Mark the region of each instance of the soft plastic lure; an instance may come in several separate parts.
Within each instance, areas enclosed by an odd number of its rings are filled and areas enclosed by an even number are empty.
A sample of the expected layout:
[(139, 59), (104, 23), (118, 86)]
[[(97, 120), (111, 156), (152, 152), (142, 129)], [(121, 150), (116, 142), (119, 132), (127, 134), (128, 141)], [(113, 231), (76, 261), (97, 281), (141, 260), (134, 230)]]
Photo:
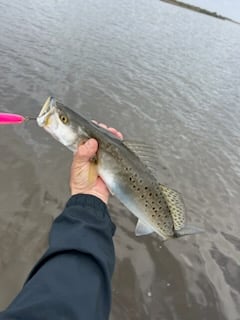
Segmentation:
[(21, 115), (17, 114), (5, 113), (0, 113), (0, 125), (18, 124), (20, 124), (26, 121), (31, 120), (36, 120), (36, 118), (30, 117), (25, 117)]

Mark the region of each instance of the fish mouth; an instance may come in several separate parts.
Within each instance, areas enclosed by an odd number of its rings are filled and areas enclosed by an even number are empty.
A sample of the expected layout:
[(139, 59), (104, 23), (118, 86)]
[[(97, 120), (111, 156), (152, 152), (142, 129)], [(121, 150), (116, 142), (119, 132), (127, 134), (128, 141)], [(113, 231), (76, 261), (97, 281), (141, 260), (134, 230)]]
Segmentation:
[(56, 100), (54, 97), (50, 96), (51, 97), (48, 97), (43, 106), (37, 118), (38, 125), (41, 127), (47, 126), (49, 118), (53, 113), (55, 109), (56, 105)]

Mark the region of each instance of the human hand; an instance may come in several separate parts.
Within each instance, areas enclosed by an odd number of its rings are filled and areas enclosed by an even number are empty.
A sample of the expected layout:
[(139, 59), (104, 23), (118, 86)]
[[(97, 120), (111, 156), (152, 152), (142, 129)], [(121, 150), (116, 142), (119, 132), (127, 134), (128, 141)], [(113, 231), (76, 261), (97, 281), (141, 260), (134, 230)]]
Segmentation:
[[(109, 192), (105, 184), (102, 179), (98, 175), (96, 165), (91, 161), (97, 153), (98, 147), (98, 142), (94, 139), (90, 139), (81, 145), (80, 144), (77, 151), (74, 155), (71, 169), (70, 182), (71, 195), (80, 194), (88, 194), (93, 195), (99, 198), (106, 204), (107, 204), (109, 196)], [(118, 137), (119, 139), (123, 139), (122, 134), (113, 128), (108, 128), (106, 125), (93, 121), (94, 123), (107, 130)]]

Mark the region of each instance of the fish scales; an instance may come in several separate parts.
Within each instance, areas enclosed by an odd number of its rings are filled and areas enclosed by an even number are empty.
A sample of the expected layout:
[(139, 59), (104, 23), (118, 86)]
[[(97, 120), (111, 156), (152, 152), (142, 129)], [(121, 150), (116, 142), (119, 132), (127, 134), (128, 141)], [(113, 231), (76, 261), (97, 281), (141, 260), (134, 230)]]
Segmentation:
[(78, 144), (83, 142), (90, 138), (95, 138), (98, 142), (99, 146), (97, 156), (94, 163), (96, 163), (99, 176), (103, 179), (110, 191), (114, 195), (139, 219), (135, 231), (136, 235), (148, 234), (154, 231), (158, 234), (165, 240), (169, 238), (199, 232), (199, 229), (185, 226), (185, 210), (183, 202), (178, 192), (167, 187), (159, 183), (150, 169), (150, 165), (146, 165), (153, 154), (152, 148), (143, 143), (120, 140), (112, 134), (81, 116), (57, 101), (50, 96), (46, 101), (37, 119), (38, 124), (48, 132), (56, 139), (71, 150), (76, 151)]
[[(108, 184), (108, 179), (102, 175), (103, 180), (105, 181), (109, 188), (113, 193), (118, 194), (119, 200), (125, 202), (125, 205), (130, 209), (134, 206), (128, 200), (126, 204), (126, 199), (134, 199), (138, 202), (138, 206), (135, 205), (135, 215), (141, 220), (154, 225), (155, 231), (161, 235), (165, 234), (169, 236), (173, 236), (173, 223), (170, 211), (157, 181), (150, 171), (131, 150), (127, 150), (128, 157), (123, 157), (126, 152), (125, 148), (118, 148), (112, 147), (110, 143), (108, 148), (101, 148), (101, 142), (100, 140), (99, 159), (105, 158), (99, 163), (100, 171), (104, 171), (104, 166), (107, 166), (109, 161), (116, 161), (118, 168), (115, 167), (115, 178), (118, 183), (118, 190), (113, 190), (117, 188)], [(128, 153), (132, 153), (132, 157), (130, 158)], [(120, 194), (119, 193), (120, 186), (121, 188), (122, 186)], [(141, 171), (141, 175), (137, 173)]]
[[(173, 235), (173, 223), (170, 211), (157, 181), (150, 170), (140, 160), (136, 154), (124, 146), (122, 141), (117, 140), (118, 148), (116, 148), (114, 144), (107, 142), (106, 144), (103, 140), (100, 135), (97, 140), (100, 142), (99, 155), (99, 166), (101, 172), (101, 167), (107, 166), (109, 161), (113, 162), (114, 160), (118, 165), (118, 171), (115, 167), (116, 175), (116, 180), (127, 188), (128, 194), (124, 196), (137, 198), (142, 207), (141, 209), (156, 226), (157, 230), (163, 228), (164, 232)], [(108, 132), (103, 132), (103, 134), (107, 141), (108, 137)], [(101, 156), (103, 158), (105, 153), (105, 157), (101, 162)], [(128, 157), (130, 153), (132, 157)], [(137, 173), (141, 171), (141, 175)], [(102, 178), (104, 179), (104, 174)], [(112, 189), (110, 185), (110, 189)]]

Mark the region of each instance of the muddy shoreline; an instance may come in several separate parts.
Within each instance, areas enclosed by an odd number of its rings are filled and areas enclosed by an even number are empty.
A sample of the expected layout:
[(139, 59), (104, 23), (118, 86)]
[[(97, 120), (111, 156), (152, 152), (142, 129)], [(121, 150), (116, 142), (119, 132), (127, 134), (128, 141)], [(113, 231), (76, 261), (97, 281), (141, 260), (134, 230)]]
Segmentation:
[(203, 14), (208, 15), (214, 17), (218, 19), (229, 21), (238, 24), (240, 24), (240, 22), (235, 21), (227, 17), (220, 15), (215, 12), (212, 12), (208, 10), (202, 8), (189, 4), (175, 0), (160, 0), (163, 2), (178, 6), (183, 8), (197, 12)]

